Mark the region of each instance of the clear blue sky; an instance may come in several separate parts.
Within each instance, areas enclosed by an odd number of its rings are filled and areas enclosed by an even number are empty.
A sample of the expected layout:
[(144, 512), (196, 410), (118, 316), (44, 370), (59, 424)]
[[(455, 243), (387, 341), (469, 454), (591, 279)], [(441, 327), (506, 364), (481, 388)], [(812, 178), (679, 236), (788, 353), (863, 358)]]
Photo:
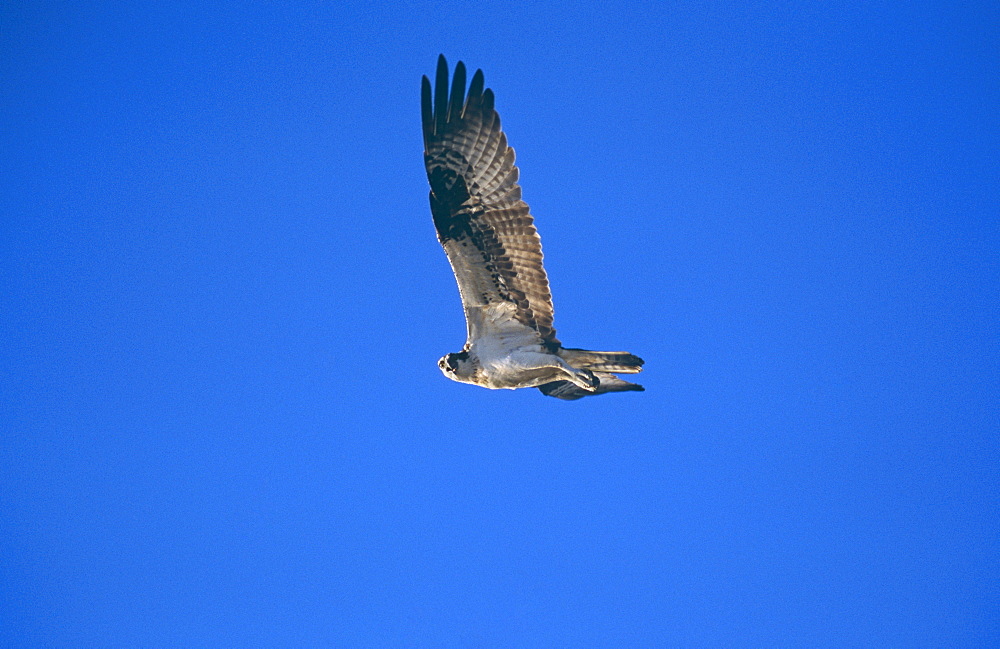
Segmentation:
[[(6, 3), (0, 11), (0, 335), (0, 644), (6, 647), (980, 647), (1000, 642), (1000, 229), (998, 225), (1000, 16), (995, 3), (893, 2), (847, 4), (397, 2), (393, 3)], [(419, 83), (441, 54), (484, 71), (521, 169), (522, 186), (542, 234), (560, 338), (570, 346), (629, 350), (646, 358), (645, 391), (563, 403), (532, 390), (491, 391), (447, 381), (435, 366), (439, 355), (462, 348), (465, 332), (457, 290), (430, 220), (420, 132)]]

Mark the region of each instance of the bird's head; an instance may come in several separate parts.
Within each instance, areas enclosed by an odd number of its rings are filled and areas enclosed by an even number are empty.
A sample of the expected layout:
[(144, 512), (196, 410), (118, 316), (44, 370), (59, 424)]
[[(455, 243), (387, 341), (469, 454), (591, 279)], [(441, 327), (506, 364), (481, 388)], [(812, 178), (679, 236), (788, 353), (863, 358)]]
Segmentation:
[(439, 367), (444, 375), (453, 380), (462, 382), (468, 379), (472, 370), (472, 365), (469, 361), (469, 355), (468, 350), (456, 353), (449, 353), (439, 359), (438, 363)]

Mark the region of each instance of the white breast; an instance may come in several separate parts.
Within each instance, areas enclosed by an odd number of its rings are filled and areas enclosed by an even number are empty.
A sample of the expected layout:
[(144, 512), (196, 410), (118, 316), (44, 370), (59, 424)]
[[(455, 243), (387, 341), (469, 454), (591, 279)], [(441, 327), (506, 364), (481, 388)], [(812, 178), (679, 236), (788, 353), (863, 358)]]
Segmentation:
[(542, 347), (539, 334), (533, 329), (517, 321), (514, 317), (514, 305), (500, 303), (465, 309), (470, 325), (470, 352), (477, 357), (481, 371), (481, 380), (487, 387), (500, 388), (510, 388), (523, 387), (526, 382), (531, 383), (539, 368), (553, 366), (553, 356)]

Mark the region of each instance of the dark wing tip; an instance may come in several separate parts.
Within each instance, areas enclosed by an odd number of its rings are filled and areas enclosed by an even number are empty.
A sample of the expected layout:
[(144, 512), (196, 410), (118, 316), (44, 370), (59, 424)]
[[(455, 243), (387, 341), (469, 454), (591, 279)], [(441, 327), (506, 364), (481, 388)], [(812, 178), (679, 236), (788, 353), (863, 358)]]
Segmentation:
[(467, 100), (470, 104), (475, 101), (477, 102), (481, 100), (484, 86), (484, 76), (481, 69), (477, 69), (472, 79), (467, 95)]
[(432, 98), (432, 94), (430, 81), (426, 75), (423, 75), (421, 85), (421, 118), (425, 152), (427, 151), (430, 138), (434, 135), (434, 124)]
[(450, 83), (448, 65), (444, 54), (439, 54), (433, 89), (430, 80), (425, 74), (422, 78), (421, 91), (422, 123), (424, 134), (425, 151), (430, 137), (444, 133), (447, 124), (463, 118), (467, 107), (484, 105), (486, 112), (492, 111), (494, 99), (492, 91), (488, 89), (484, 90), (484, 76), (481, 69), (477, 69), (466, 93), (466, 66), (461, 60), (455, 66)]
[(482, 107), (482, 111), (483, 115), (488, 115), (492, 113), (494, 109), (495, 98), (492, 90), (488, 88), (483, 92)]
[(435, 133), (440, 134), (443, 130), (447, 120), (448, 114), (448, 68), (446, 60), (443, 54), (439, 55), (436, 73), (434, 92), (434, 105), (433, 109), (435, 120)]
[(453, 73), (452, 88), (449, 101), (448, 118), (449, 121), (457, 121), (460, 117), (462, 113), (465, 100), (466, 69), (463, 62), (459, 61), (456, 65)]

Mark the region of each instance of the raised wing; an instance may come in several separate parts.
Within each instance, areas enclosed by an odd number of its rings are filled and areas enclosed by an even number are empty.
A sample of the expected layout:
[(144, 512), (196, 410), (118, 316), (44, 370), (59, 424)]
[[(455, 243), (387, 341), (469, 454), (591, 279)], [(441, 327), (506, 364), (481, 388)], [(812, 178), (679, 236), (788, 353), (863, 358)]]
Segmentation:
[(519, 323), (536, 331), (542, 342), (558, 345), (553, 326), (553, 309), (547, 276), (542, 265), (541, 243), (527, 205), (522, 199), (514, 153), (502, 132), (491, 89), (484, 89), (483, 71), (477, 70), (465, 95), (466, 70), (462, 62), (457, 63), (449, 94), (447, 64), (443, 55), (439, 57), (433, 96), (429, 78), (422, 78), (422, 117), (425, 161), (430, 187), (431, 209), (439, 240), (444, 248), (455, 273), (466, 314), (470, 342), (481, 333), (478, 324), (498, 313), (509, 313)]

